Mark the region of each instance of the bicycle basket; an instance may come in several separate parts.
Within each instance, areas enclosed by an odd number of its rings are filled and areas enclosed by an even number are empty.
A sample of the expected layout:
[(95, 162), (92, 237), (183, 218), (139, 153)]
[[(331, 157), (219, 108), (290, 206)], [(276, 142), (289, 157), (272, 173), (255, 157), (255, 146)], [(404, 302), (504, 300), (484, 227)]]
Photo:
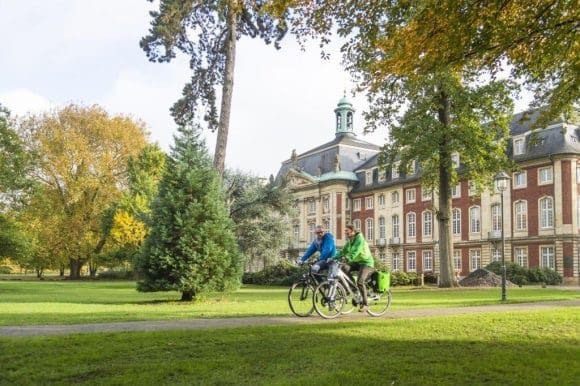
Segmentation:
[(379, 292), (383, 292), (390, 288), (390, 272), (377, 271), (377, 288)]

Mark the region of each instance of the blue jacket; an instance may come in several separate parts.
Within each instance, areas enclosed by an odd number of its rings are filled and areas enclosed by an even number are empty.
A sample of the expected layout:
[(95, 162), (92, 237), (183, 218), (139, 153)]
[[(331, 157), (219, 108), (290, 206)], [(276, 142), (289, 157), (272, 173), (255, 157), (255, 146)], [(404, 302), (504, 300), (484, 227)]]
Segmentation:
[(329, 258), (333, 258), (336, 253), (335, 241), (333, 236), (330, 232), (326, 232), (320, 240), (317, 238), (314, 240), (301, 258), (302, 262), (306, 261), (310, 256), (316, 252), (320, 252), (319, 261), (323, 261)]

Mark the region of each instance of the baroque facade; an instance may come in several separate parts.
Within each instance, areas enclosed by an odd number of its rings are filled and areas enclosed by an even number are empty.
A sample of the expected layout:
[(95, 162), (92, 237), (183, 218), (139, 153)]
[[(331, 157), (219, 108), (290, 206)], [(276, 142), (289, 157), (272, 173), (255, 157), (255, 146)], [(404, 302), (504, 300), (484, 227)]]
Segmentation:
[[(422, 188), (416, 166), (403, 175), (395, 168), (386, 171), (378, 166), (379, 146), (358, 139), (354, 131), (354, 109), (348, 98), (342, 97), (334, 111), (336, 119), (335, 139), (299, 155), (293, 150), (290, 159), (283, 162), (276, 181), (286, 180), (295, 196), (295, 215), (292, 219), (287, 255), (296, 256), (303, 252), (314, 237), (315, 224), (322, 224), (335, 235), (338, 247), (344, 244), (344, 226), (351, 223), (365, 235), (376, 258), (392, 270), (435, 274), (439, 271), (438, 246), (438, 231), (435, 216), (437, 205), (436, 195)], [(556, 120), (547, 127), (535, 131), (531, 129), (539, 114), (533, 112), (514, 115), (510, 128), (511, 139), (508, 153), (520, 168), (511, 177), (503, 196), (504, 202), (502, 215), (500, 193), (488, 191), (478, 194), (465, 179), (453, 188), (451, 231), (454, 245), (454, 264), (457, 277), (463, 277), (476, 269), (501, 259), (501, 230), (504, 217), (505, 259), (527, 267), (549, 267), (561, 274), (566, 282), (578, 282), (580, 267), (580, 130), (577, 124)], [(456, 156), (453, 162), (460, 168), (461, 160)]]

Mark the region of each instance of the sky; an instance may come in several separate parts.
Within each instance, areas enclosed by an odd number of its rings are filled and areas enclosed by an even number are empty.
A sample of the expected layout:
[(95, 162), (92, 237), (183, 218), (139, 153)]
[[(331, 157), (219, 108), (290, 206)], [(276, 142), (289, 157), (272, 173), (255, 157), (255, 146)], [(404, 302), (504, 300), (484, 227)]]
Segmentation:
[[(172, 144), (176, 127), (168, 111), (178, 98), (191, 73), (186, 56), (179, 56), (170, 63), (150, 63), (139, 46), (139, 40), (147, 34), (150, 21), (149, 11), (157, 6), (144, 0), (0, 0), (0, 36), (4, 36), (0, 57), (0, 102), (17, 115), (35, 114), (74, 103), (89, 106), (97, 103), (112, 114), (124, 114), (145, 122), (152, 142), (158, 142), (167, 152)], [(315, 43), (302, 52), (291, 36), (287, 36), (280, 51), (259, 41), (243, 37), (238, 43), (233, 98), (226, 161), (226, 167), (245, 171), (264, 177), (277, 173), (283, 161), (289, 159), (293, 148), (299, 154), (334, 138), (334, 108), (345, 91), (349, 93), (353, 86), (340, 64), (338, 52), (333, 53), (331, 60), (323, 61)], [(386, 130), (363, 136), (361, 112), (365, 109), (364, 96), (352, 98), (355, 109), (354, 127), (359, 138), (377, 144), (385, 143)], [(212, 154), (215, 144), (215, 134), (206, 132), (207, 147)]]

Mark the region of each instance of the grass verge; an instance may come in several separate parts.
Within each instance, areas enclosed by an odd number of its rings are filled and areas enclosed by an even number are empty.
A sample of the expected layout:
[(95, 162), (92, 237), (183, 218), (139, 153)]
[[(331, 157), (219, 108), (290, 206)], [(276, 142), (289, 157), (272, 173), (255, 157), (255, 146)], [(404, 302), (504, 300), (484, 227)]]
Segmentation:
[(25, 338), (0, 338), (0, 384), (63, 384), (126, 385), (130, 384), (277, 385), (375, 384), (400, 385), (574, 385), (580, 377), (577, 360), (580, 356), (579, 333), (580, 311), (576, 308), (559, 308), (551, 310), (483, 314), (401, 320), (375, 319), (306, 325), (276, 326), (217, 330), (138, 333), (117, 333)]

